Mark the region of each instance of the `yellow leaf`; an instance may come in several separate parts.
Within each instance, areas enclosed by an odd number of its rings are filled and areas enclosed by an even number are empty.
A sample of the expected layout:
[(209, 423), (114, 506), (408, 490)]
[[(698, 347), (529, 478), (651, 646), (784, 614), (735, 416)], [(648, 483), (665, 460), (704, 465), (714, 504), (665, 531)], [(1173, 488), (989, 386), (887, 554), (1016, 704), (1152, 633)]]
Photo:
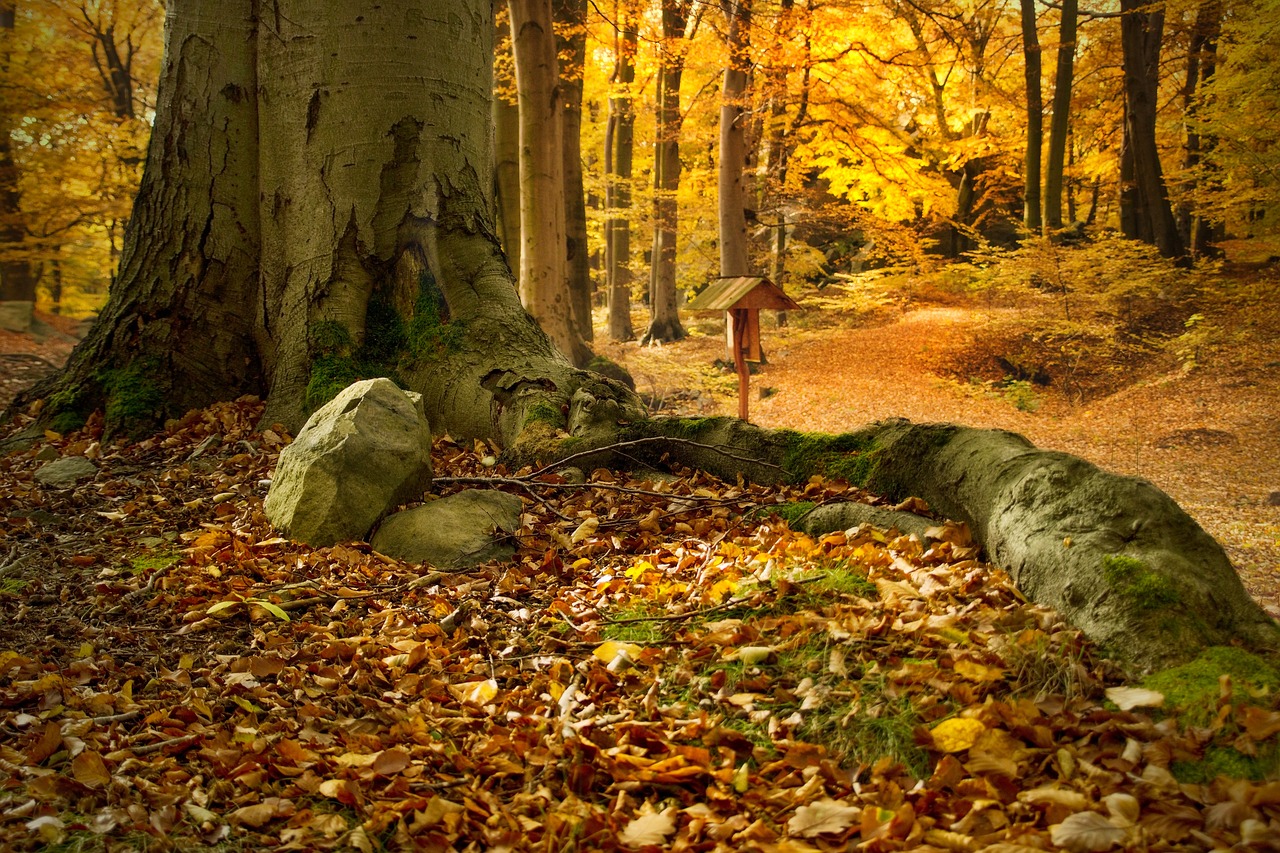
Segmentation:
[(958, 660), (954, 667), (956, 673), (967, 680), (978, 682), (991, 682), (1001, 680), (1004, 676), (1004, 670), (968, 660)]
[(670, 835), (675, 832), (675, 808), (668, 808), (659, 813), (642, 814), (633, 819), (624, 829), (620, 837), (621, 842), (628, 847), (663, 846)]
[(811, 838), (823, 834), (841, 834), (848, 830), (861, 815), (861, 809), (827, 798), (805, 806), (799, 806), (787, 824), (788, 833), (802, 837)]
[(1112, 687), (1105, 690), (1106, 698), (1114, 703), (1123, 711), (1127, 711), (1140, 707), (1163, 707), (1165, 696), (1159, 692), (1142, 688), (1128, 687)]
[(621, 659), (633, 663), (644, 651), (643, 647), (633, 643), (614, 641), (610, 640), (603, 643), (593, 651), (593, 655), (599, 660), (607, 665), (614, 664), (615, 660)]
[(466, 682), (449, 685), (449, 690), (453, 696), (461, 702), (478, 706), (482, 706), (493, 701), (498, 693), (498, 685), (494, 679), (480, 681)]
[(598, 528), (600, 523), (598, 517), (592, 516), (582, 521), (570, 536), (570, 540), (572, 544), (578, 544), (595, 533)]
[(957, 717), (945, 720), (934, 727), (931, 731), (936, 748), (940, 751), (950, 753), (960, 752), (968, 749), (974, 745), (979, 737), (985, 730), (985, 725), (977, 720)]

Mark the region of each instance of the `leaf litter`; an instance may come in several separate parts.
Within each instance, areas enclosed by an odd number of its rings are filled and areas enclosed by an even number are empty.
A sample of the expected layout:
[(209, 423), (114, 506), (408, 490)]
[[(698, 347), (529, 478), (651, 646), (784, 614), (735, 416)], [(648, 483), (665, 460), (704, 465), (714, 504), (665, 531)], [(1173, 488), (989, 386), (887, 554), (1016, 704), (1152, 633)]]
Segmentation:
[[(599, 470), (578, 488), (557, 477), (492, 468), (492, 448), (440, 439), (433, 450), (441, 493), (492, 475), (525, 501), (516, 560), (451, 574), (381, 556), (361, 542), (314, 549), (278, 537), (261, 512), (267, 481), (287, 436), (281, 428), (255, 430), (262, 406), (249, 398), (194, 413), (140, 443), (103, 442), (98, 424), (0, 459), (0, 707), (0, 845), (6, 849), (557, 850), (952, 850), (1275, 849), (1280, 833), (1280, 782), (1226, 777), (1179, 783), (1173, 771), (1228, 746), (1245, 756), (1274, 755), (1280, 715), (1274, 696), (1236, 697), (1228, 678), (1208, 725), (1186, 725), (1116, 671), (1054, 612), (1025, 602), (1004, 573), (982, 562), (963, 525), (940, 523), (942, 540), (930, 543), (863, 527), (814, 539), (793, 531), (772, 511), (785, 503), (869, 497), (831, 480), (774, 488), (723, 483), (696, 472), (646, 478)], [(47, 447), (95, 461), (98, 476), (69, 490), (47, 490), (33, 479)]]

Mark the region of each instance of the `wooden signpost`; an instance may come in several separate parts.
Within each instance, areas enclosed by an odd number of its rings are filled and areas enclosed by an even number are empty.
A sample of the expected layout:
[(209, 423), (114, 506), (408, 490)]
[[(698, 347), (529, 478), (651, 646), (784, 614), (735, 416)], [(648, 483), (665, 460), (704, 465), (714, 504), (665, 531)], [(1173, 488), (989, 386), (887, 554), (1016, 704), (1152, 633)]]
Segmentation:
[(800, 306), (768, 278), (757, 276), (719, 278), (688, 303), (688, 309), (698, 311), (724, 311), (726, 315), (726, 339), (728, 355), (733, 361), (738, 376), (739, 394), (739, 417), (744, 421), (748, 420), (749, 378), (748, 361), (760, 362), (762, 358), (759, 313), (760, 309), (781, 310), (797, 310)]

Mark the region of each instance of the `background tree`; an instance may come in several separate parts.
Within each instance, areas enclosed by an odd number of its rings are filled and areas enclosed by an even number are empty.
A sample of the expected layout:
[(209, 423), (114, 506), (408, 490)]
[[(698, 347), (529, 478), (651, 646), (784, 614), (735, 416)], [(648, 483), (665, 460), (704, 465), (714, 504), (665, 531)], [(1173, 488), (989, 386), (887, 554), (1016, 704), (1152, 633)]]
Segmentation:
[(1024, 165), (1024, 226), (1033, 233), (1039, 232), (1042, 222), (1041, 191), (1043, 132), (1042, 59), (1037, 27), (1036, 0), (1020, 0), (1020, 20), (1023, 39), (1026, 103), (1026, 151)]
[(1063, 0), (1060, 9), (1061, 14), (1049, 144), (1049, 152), (1044, 195), (1044, 225), (1047, 230), (1062, 229), (1063, 183), (1069, 130), (1077, 27), (1077, 0)]
[(748, 118), (748, 82), (751, 63), (749, 52), (752, 0), (722, 0), (721, 7), (725, 15), (728, 57), (724, 70), (720, 111), (719, 172), (719, 252), (721, 277), (743, 276), (751, 273), (747, 249), (745, 172), (747, 155), (745, 135)]
[[(13, 109), (16, 102), (11, 91), (6, 91), (5, 96), (0, 102), (0, 300), (34, 302), (36, 294), (36, 276), (25, 250), (26, 229), (21, 202), (20, 175), (14, 154), (11, 136), (21, 117)], [(16, 7), (14, 0), (1, 0), (0, 5), (0, 76), (7, 90), (15, 29)]]
[(594, 337), (591, 306), (592, 296), (582, 146), (584, 69), (587, 40), (586, 17), (588, 0), (555, 0), (553, 10), (559, 55), (560, 86), (564, 102), (562, 131), (565, 187), (566, 261), (567, 288), (570, 296), (574, 333), (584, 341), (589, 343)]
[(1165, 12), (1162, 4), (1154, 4), (1141, 0), (1121, 0), (1121, 37), (1123, 53), (1125, 104), (1125, 139), (1124, 154), (1131, 166), (1124, 169), (1131, 178), (1132, 192), (1122, 197), (1122, 204), (1131, 205), (1132, 236), (1154, 244), (1165, 257), (1177, 258), (1183, 255), (1184, 249), (1172, 212), (1157, 143), (1157, 118), (1159, 103), (1159, 62), (1163, 39)]
[(630, 211), (632, 200), (632, 182), (635, 114), (632, 88), (635, 82), (635, 61), (638, 35), (634, 9), (630, 0), (623, 0), (622, 4), (615, 4), (614, 36), (615, 40), (615, 66), (610, 90), (608, 126), (605, 136), (606, 206), (605, 238), (606, 242), (606, 273), (608, 300), (608, 324), (610, 337), (616, 341), (629, 341), (635, 337), (630, 318), (630, 305), (632, 280)]
[(677, 255), (679, 220), (678, 194), (682, 172), (680, 138), (683, 122), (680, 91), (688, 45), (696, 32), (701, 10), (696, 18), (692, 14), (693, 0), (661, 0), (661, 39), (659, 43), (659, 67), (655, 105), (653, 240), (649, 296), (650, 322), (641, 343), (673, 342), (686, 337), (678, 312), (677, 273)]
[(593, 356), (579, 331), (567, 277), (566, 194), (563, 110), (564, 106), (550, 0), (509, 0), (512, 36), (520, 118), (521, 249), (519, 282), (522, 302), (554, 342), (575, 364), (586, 365)]

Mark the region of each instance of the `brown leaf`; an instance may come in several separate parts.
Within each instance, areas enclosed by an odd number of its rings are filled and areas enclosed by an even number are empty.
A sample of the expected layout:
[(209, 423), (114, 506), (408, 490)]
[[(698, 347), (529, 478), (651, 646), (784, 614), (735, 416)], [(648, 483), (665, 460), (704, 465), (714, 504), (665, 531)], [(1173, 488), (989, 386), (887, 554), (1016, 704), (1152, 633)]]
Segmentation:
[(39, 740), (29, 747), (26, 754), (26, 762), (30, 765), (38, 765), (48, 758), (60, 749), (62, 745), (61, 729), (58, 723), (50, 721), (46, 725)]
[(1051, 827), (1051, 839), (1054, 844), (1066, 848), (1074, 853), (1098, 853), (1109, 850), (1122, 843), (1126, 837), (1125, 830), (1112, 824), (1103, 816), (1095, 812), (1081, 812), (1070, 816), (1061, 823)]
[(227, 814), (227, 821), (236, 825), (258, 828), (272, 820), (292, 816), (295, 810), (292, 800), (276, 797), (270, 797), (257, 804), (241, 807)]
[(71, 763), (73, 776), (81, 783), (91, 788), (97, 788), (102, 787), (110, 783), (111, 777), (100, 754), (93, 751), (85, 750), (75, 757)]
[(863, 812), (860, 808), (827, 798), (797, 808), (787, 825), (788, 833), (807, 838), (811, 838), (824, 834), (843, 835), (860, 817)]

